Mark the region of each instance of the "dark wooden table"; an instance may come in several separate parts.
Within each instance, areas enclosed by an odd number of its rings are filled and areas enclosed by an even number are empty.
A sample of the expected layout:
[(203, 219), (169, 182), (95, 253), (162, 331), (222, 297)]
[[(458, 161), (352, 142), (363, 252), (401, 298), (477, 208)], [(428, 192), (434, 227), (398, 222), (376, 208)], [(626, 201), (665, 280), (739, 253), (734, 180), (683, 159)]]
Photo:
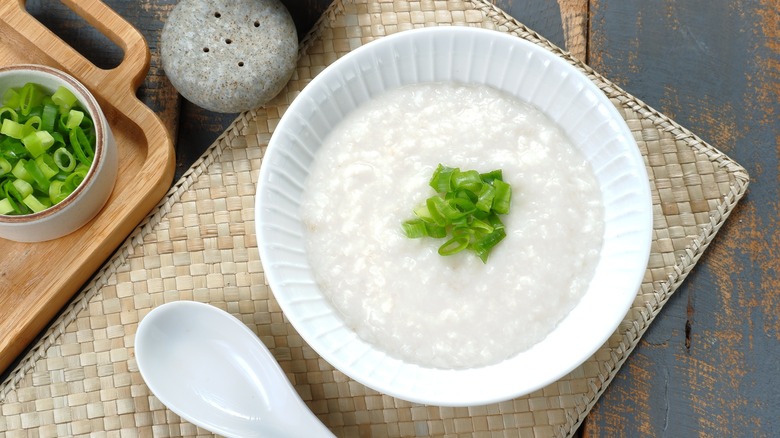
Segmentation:
[[(689, 277), (665, 307), (578, 432), (583, 436), (673, 436), (780, 436), (780, 225), (780, 32), (780, 0), (744, 1), (723, 0), (677, 2), (654, 0), (497, 0), (497, 5), (528, 26), (581, 59), (632, 94), (672, 118), (746, 167), (752, 178), (750, 189)], [(151, 70), (138, 96), (158, 113), (177, 141), (177, 180), (234, 119), (236, 115), (207, 112), (181, 99), (165, 77), (159, 58), (160, 34), (168, 13), (175, 7), (176, 0), (104, 0), (146, 36), (152, 55)], [(27, 9), (99, 66), (108, 68), (120, 63), (123, 52), (58, 3), (50, 0), (28, 0)], [(283, 0), (294, 18), (300, 35), (306, 34), (330, 0)]]

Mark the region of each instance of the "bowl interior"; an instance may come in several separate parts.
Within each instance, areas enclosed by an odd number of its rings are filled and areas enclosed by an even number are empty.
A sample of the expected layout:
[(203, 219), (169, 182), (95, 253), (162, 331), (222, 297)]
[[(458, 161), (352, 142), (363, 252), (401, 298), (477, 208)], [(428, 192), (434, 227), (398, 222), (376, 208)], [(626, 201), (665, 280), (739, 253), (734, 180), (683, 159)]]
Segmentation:
[(39, 65), (17, 65), (0, 68), (0, 93), (10, 88), (19, 88), (30, 82), (36, 83), (52, 94), (60, 86), (64, 86), (76, 96), (80, 107), (87, 111), (94, 122), (96, 134), (95, 155), (93, 163), (83, 181), (69, 196), (59, 203), (40, 212), (23, 215), (0, 215), (0, 223), (19, 223), (40, 220), (56, 214), (62, 210), (88, 186), (94, 178), (96, 167), (101, 161), (104, 154), (103, 148), (107, 137), (107, 127), (106, 122), (97, 102), (88, 90), (73, 77), (65, 73), (47, 66)]
[[(413, 402), (446, 406), (470, 406), (505, 400), (532, 392), (558, 379), (581, 364), (607, 340), (624, 317), (640, 285), (649, 257), (652, 220), (650, 192), (645, 165), (631, 134), (614, 106), (592, 82), (561, 58), (529, 42), (500, 32), (471, 28), (445, 27), (406, 31), (369, 43), (344, 56), (315, 77), (289, 107), (275, 130), (264, 158), (257, 194), (256, 221), (259, 250), (269, 284), (284, 313), (304, 339), (327, 361), (350, 377), (378, 391)], [(546, 339), (530, 349), (500, 363), (479, 368), (448, 370), (427, 368), (397, 360), (361, 340), (340, 318), (318, 288), (306, 257), (298, 208), (305, 178), (323, 139), (345, 116), (365, 102), (386, 91), (406, 84), (435, 81), (487, 84), (533, 104), (559, 125), (590, 162), (601, 188), (605, 213), (604, 242), (595, 275), (583, 299)]]

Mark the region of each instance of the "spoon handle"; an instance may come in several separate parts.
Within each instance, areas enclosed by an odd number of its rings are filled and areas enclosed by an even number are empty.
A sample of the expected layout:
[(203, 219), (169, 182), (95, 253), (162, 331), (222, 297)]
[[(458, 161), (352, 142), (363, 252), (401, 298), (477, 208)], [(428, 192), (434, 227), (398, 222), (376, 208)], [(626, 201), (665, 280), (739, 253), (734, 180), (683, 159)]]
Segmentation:
[(289, 432), (289, 437), (292, 438), (302, 437), (315, 438), (330, 438), (335, 436), (308, 408), (301, 399), (302, 408), (300, 411), (301, 414), (298, 419), (299, 421), (294, 422), (294, 427)]

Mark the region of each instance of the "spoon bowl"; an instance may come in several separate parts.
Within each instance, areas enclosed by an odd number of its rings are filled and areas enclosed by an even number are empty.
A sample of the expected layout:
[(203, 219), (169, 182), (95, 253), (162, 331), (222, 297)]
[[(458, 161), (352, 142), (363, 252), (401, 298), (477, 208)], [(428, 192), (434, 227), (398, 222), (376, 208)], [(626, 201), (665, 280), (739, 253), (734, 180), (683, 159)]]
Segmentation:
[(228, 313), (210, 305), (191, 301), (178, 301), (162, 305), (152, 310), (140, 323), (135, 337), (135, 354), (140, 373), (154, 395), (171, 410), (186, 420), (211, 432), (230, 437), (333, 436), (305, 405), (268, 349), (246, 325)]

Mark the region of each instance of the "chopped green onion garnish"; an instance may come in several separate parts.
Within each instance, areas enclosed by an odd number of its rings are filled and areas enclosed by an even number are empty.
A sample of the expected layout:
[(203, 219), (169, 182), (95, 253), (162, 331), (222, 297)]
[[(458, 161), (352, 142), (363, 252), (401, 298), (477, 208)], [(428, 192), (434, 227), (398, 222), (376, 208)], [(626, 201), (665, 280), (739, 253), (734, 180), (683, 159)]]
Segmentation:
[(506, 236), (506, 232), (503, 228), (499, 228), (477, 240), (472, 244), (472, 248), (475, 252), (482, 260), (484, 262), (486, 262), (492, 248)]
[(95, 155), (95, 130), (94, 123), (89, 114), (80, 107), (75, 95), (66, 88), (60, 87), (52, 94), (36, 83), (28, 83), (23, 86), (2, 91), (2, 100), (0, 110), (0, 215), (17, 215), (40, 211), (62, 201), (78, 187), (86, 176)]
[(452, 255), (457, 253), (465, 249), (469, 246), (469, 240), (468, 236), (459, 236), (451, 239), (446, 242), (438, 248), (438, 253), (443, 256)]
[(439, 164), (428, 184), (438, 193), (426, 199), (425, 204), (417, 207), (413, 210), (416, 217), (402, 223), (402, 229), (407, 237), (412, 238), (430, 237), (435, 238), (444, 238), (451, 236), (438, 250), (439, 254), (445, 256), (456, 254), (470, 248), (485, 264), (491, 251), (507, 234), (498, 214), (508, 214), (511, 201), (511, 186), (503, 181), (501, 169), (481, 174), (475, 170), (464, 171)]
[(86, 176), (87, 171), (87, 167), (80, 165), (69, 175), (64, 179), (65, 189), (72, 192), (76, 188), (78, 187)]
[(14, 108), (19, 108), (20, 97), (18, 89), (10, 88), (4, 92), (2, 102), (3, 106)]
[(19, 105), (21, 114), (25, 116), (29, 115), (34, 107), (40, 105), (45, 95), (44, 91), (42, 90), (40, 86), (34, 83), (28, 83), (24, 85), (19, 93)]
[(6, 199), (8, 199), (15, 212), (19, 214), (23, 214), (28, 212), (28, 209), (22, 203), (23, 197), (15, 184), (16, 181), (7, 180), (3, 187), (3, 192), (5, 193)]
[(48, 154), (42, 154), (35, 159), (35, 163), (47, 179), (50, 180), (56, 176), (59, 173), (59, 169), (52, 156)]
[(60, 109), (60, 113), (64, 113), (68, 111), (73, 107), (77, 100), (76, 96), (72, 92), (66, 88), (61, 85), (53, 94), (51, 98), (54, 104)]
[(34, 178), (29, 173), (26, 169), (25, 165), (27, 161), (26, 159), (20, 159), (12, 169), (12, 173), (16, 178), (32, 183), (34, 182)]
[(48, 131), (53, 131), (55, 126), (55, 122), (58, 115), (58, 110), (57, 106), (53, 104), (45, 104), (42, 111), (41, 120), (41, 129)]
[(61, 171), (66, 172), (71, 172), (76, 166), (76, 161), (73, 155), (64, 147), (61, 147), (54, 151), (53, 160), (56, 165)]
[(18, 192), (20, 196), (18, 197), (22, 198), (26, 197), (33, 193), (33, 186), (29, 183), (23, 180), (19, 179), (11, 182)]
[(47, 151), (54, 143), (54, 138), (48, 131), (35, 131), (23, 138), (22, 142), (30, 154), (32, 158), (36, 158)]
[(496, 180), (493, 182), (496, 192), (493, 201), (493, 210), (497, 213), (502, 214), (506, 214), (509, 212), (511, 197), (511, 189), (510, 185), (506, 183), (501, 180)]
[(0, 128), (0, 134), (9, 137), (16, 139), (21, 139), (30, 133), (34, 132), (34, 129), (11, 119), (4, 119)]
[(53, 204), (57, 204), (66, 198), (73, 190), (67, 190), (63, 181), (55, 180), (51, 182), (48, 193), (50, 199)]
[(87, 165), (91, 164), (93, 152), (89, 145), (86, 137), (80, 127), (77, 126), (71, 130), (70, 129), (69, 138), (70, 142), (73, 148), (74, 154), (80, 162)]
[(1, 199), (0, 200), (0, 215), (7, 215), (13, 212), (15, 210), (14, 209), (9, 200), (5, 198)]
[(430, 223), (425, 223), (426, 236), (434, 238), (443, 238), (447, 236), (447, 228)]
[(69, 110), (68, 117), (65, 123), (66, 129), (71, 130), (76, 127), (80, 125), (84, 117), (84, 113), (80, 111), (74, 110)]
[(6, 118), (10, 119), (14, 121), (18, 121), (18, 113), (9, 107), (5, 106), (5, 107), (0, 108), (0, 119), (6, 119)]
[(33, 178), (35, 182), (36, 188), (43, 192), (48, 192), (50, 182), (49, 178), (46, 177), (43, 172), (34, 160), (28, 160), (24, 166), (27, 171)]
[(455, 169), (439, 165), (435, 171), (430, 181), (429, 185), (437, 192), (447, 192), (450, 190), (451, 182), (452, 175)]
[(503, 181), (502, 169), (498, 169), (493, 171), (481, 174), (480, 175), (481, 178), (484, 182), (489, 183), (493, 183), (494, 180), (499, 180)]
[(40, 130), (42, 121), (41, 117), (37, 115), (31, 115), (26, 121), (24, 125), (29, 128), (31, 128), (36, 131)]
[(408, 220), (403, 223), (402, 227), (407, 237), (412, 238), (419, 238), (424, 237), (428, 235), (426, 229), (424, 221), (419, 219), (415, 219), (411, 220)]
[(458, 190), (467, 190), (473, 193), (479, 193), (483, 184), (480, 174), (476, 171), (472, 170), (471, 171), (461, 172), (453, 172), (453, 179), (451, 185), (451, 189)]
[(12, 167), (10, 163), (6, 158), (2, 157), (0, 157), (0, 176), (4, 175), (12, 170)]
[(478, 200), (475, 207), (482, 211), (486, 212), (490, 212), (491, 208), (493, 208), (493, 202), (495, 195), (496, 190), (493, 185), (489, 184), (482, 184), (478, 196)]
[(36, 198), (35, 196), (31, 194), (24, 198), (23, 202), (28, 207), (34, 212), (39, 212), (49, 207), (49, 203), (45, 200)]

